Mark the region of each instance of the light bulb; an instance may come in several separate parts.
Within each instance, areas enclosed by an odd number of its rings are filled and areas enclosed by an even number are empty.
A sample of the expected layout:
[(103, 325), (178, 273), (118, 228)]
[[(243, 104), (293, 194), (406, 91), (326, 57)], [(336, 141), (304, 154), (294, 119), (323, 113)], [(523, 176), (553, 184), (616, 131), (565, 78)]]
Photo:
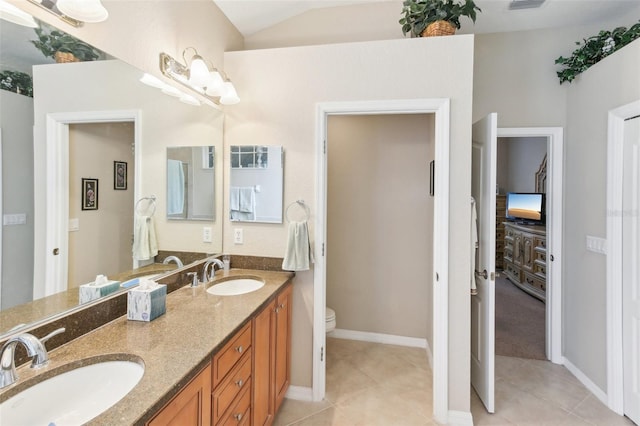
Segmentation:
[(225, 81), (224, 86), (223, 93), (220, 99), (220, 103), (224, 105), (231, 105), (236, 104), (241, 100), (238, 96), (234, 86), (230, 81)]
[(89, 23), (95, 23), (105, 21), (108, 17), (108, 11), (105, 9), (100, 0), (57, 0), (56, 6), (59, 11), (65, 15), (76, 20)]
[(199, 55), (195, 55), (192, 61), (190, 66), (189, 77), (189, 84), (201, 88), (205, 86), (209, 78), (209, 71), (203, 59)]
[(206, 84), (206, 94), (213, 97), (221, 95), (224, 82), (220, 74), (217, 70), (215, 70), (209, 73), (209, 78)]

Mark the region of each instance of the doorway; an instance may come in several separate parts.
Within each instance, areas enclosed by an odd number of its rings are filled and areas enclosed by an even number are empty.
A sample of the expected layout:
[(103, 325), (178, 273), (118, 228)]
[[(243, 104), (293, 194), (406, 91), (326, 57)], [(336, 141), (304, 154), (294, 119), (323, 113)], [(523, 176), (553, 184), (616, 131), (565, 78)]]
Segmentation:
[(139, 199), (140, 166), (141, 114), (140, 110), (112, 110), (114, 111), (55, 113), (47, 115), (47, 142), (46, 149), (47, 167), (46, 174), (47, 187), (40, 189), (50, 194), (61, 193), (61, 197), (47, 197), (46, 210), (46, 227), (45, 232), (36, 233), (34, 243), (36, 253), (45, 253), (45, 256), (38, 256), (34, 264), (34, 299), (67, 290), (68, 264), (68, 251), (69, 199), (68, 189), (61, 192), (60, 188), (69, 188), (69, 125), (81, 123), (134, 122), (134, 142), (135, 172), (133, 189), (134, 199)]
[(438, 249), (433, 248), (433, 275), (425, 281), (433, 286), (433, 301), (424, 301), (432, 304), (433, 314), (433, 400), (434, 420), (446, 424), (448, 417), (448, 278), (449, 158), (449, 99), (420, 99), (411, 100), (325, 103), (318, 105), (316, 121), (317, 125), (316, 138), (317, 156), (317, 215), (315, 225), (315, 250), (318, 254), (314, 271), (313, 348), (313, 361), (312, 400), (319, 401), (325, 397), (325, 317), (326, 295), (326, 269), (325, 244), (327, 237), (327, 158), (326, 154), (327, 120), (330, 115), (366, 114), (416, 114), (431, 113), (435, 115), (435, 163), (440, 166), (434, 168), (434, 244)]
[[(513, 203), (513, 197), (527, 197), (531, 194), (546, 193), (547, 137), (509, 137), (497, 139), (496, 216), (496, 222), (495, 341), (495, 355), (543, 360), (547, 359), (545, 347), (545, 292), (541, 287), (545, 286), (543, 277), (544, 271), (542, 260), (530, 255), (520, 256), (515, 250), (515, 245), (522, 250), (535, 249), (520, 240), (520, 229), (536, 233), (536, 241), (541, 241), (545, 234), (543, 226), (514, 227), (508, 222), (506, 206), (509, 193)], [(547, 208), (546, 215), (551, 213)], [(526, 269), (526, 275), (521, 273)]]
[(430, 164), (434, 156), (434, 114), (331, 115), (327, 123), (327, 154), (328, 160), (326, 267), (327, 280), (326, 295), (327, 306), (336, 313), (336, 328), (331, 337), (427, 348), (427, 341), (432, 341), (431, 307), (424, 302), (432, 299), (431, 286), (425, 285), (424, 278), (433, 275), (431, 248), (433, 244), (433, 198), (430, 194)]

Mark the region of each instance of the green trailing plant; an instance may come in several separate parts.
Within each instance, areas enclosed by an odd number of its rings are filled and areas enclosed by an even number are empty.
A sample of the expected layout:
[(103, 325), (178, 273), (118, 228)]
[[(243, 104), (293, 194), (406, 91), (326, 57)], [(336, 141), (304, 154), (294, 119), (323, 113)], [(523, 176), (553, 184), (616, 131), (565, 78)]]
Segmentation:
[(31, 43), (47, 57), (55, 58), (55, 53), (59, 51), (72, 54), (81, 61), (93, 61), (99, 58), (101, 52), (89, 44), (74, 37), (62, 31), (43, 26), (34, 29), (39, 39), (35, 40), (31, 40)]
[(0, 89), (9, 91), (30, 97), (33, 97), (33, 85), (31, 76), (27, 73), (16, 71), (5, 70), (0, 72)]
[(562, 66), (561, 70), (556, 72), (561, 84), (565, 82), (572, 82), (576, 76), (583, 72), (593, 65), (640, 37), (640, 21), (628, 29), (625, 27), (618, 27), (611, 31), (600, 31), (597, 35), (586, 38), (575, 43), (579, 46), (570, 57), (559, 57), (554, 63)]
[(398, 21), (402, 26), (403, 35), (410, 33), (418, 38), (430, 23), (442, 20), (447, 21), (454, 25), (457, 29), (460, 29), (460, 17), (465, 16), (469, 18), (475, 23), (476, 19), (476, 13), (482, 10), (471, 0), (405, 0), (403, 3), (402, 13), (404, 16)]

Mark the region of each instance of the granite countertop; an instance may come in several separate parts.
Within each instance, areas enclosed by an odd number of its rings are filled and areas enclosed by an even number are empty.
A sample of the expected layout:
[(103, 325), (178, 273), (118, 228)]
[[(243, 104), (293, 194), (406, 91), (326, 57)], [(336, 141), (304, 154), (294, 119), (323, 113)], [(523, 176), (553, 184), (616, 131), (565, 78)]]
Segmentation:
[(5, 391), (0, 391), (0, 402), (20, 391), (27, 385), (26, 381), (35, 376), (44, 375), (67, 364), (78, 365), (78, 361), (98, 358), (111, 359), (140, 358), (146, 367), (142, 379), (125, 397), (106, 411), (88, 423), (93, 425), (116, 424), (145, 424), (211, 360), (211, 356), (256, 312), (282, 287), (295, 275), (290, 272), (283, 272), (241, 269), (232, 269), (226, 273), (218, 270), (215, 281), (207, 287), (230, 276), (249, 276), (265, 279), (265, 285), (260, 289), (247, 294), (235, 296), (216, 296), (208, 294), (203, 284), (196, 288), (184, 287), (169, 294), (166, 301), (166, 314), (150, 322), (129, 321), (123, 316), (50, 352), (50, 364), (44, 368), (32, 371), (26, 363), (18, 369), (19, 382)]

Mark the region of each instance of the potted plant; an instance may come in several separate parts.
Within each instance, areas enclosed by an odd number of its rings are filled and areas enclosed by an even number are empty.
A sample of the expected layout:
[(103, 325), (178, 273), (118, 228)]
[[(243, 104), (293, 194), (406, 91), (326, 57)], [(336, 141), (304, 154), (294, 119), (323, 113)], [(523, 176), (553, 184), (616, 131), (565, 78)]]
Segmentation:
[(475, 24), (476, 16), (476, 12), (481, 12), (480, 8), (476, 6), (473, 0), (404, 0), (402, 12), (404, 17), (398, 21), (402, 26), (402, 30), (404, 35), (410, 32), (413, 36), (420, 37), (439, 35), (449, 35), (454, 34), (456, 29), (460, 29), (460, 17), (463, 16), (469, 17)]
[(33, 97), (33, 88), (32, 79), (30, 75), (25, 72), (5, 70), (0, 72), (0, 89), (9, 91), (29, 97)]
[(561, 65), (562, 69), (557, 73), (560, 83), (573, 81), (575, 77), (606, 57), (640, 37), (640, 21), (628, 29), (625, 27), (617, 27), (611, 31), (603, 30), (596, 35), (583, 39), (583, 42), (575, 42), (579, 47), (573, 52), (571, 56), (566, 58), (561, 56), (555, 60), (555, 64)]
[(47, 57), (53, 58), (58, 62), (67, 62), (90, 61), (97, 60), (100, 56), (100, 52), (92, 46), (60, 30), (38, 27), (40, 28), (34, 28), (39, 40), (31, 40), (31, 43), (43, 53)]

